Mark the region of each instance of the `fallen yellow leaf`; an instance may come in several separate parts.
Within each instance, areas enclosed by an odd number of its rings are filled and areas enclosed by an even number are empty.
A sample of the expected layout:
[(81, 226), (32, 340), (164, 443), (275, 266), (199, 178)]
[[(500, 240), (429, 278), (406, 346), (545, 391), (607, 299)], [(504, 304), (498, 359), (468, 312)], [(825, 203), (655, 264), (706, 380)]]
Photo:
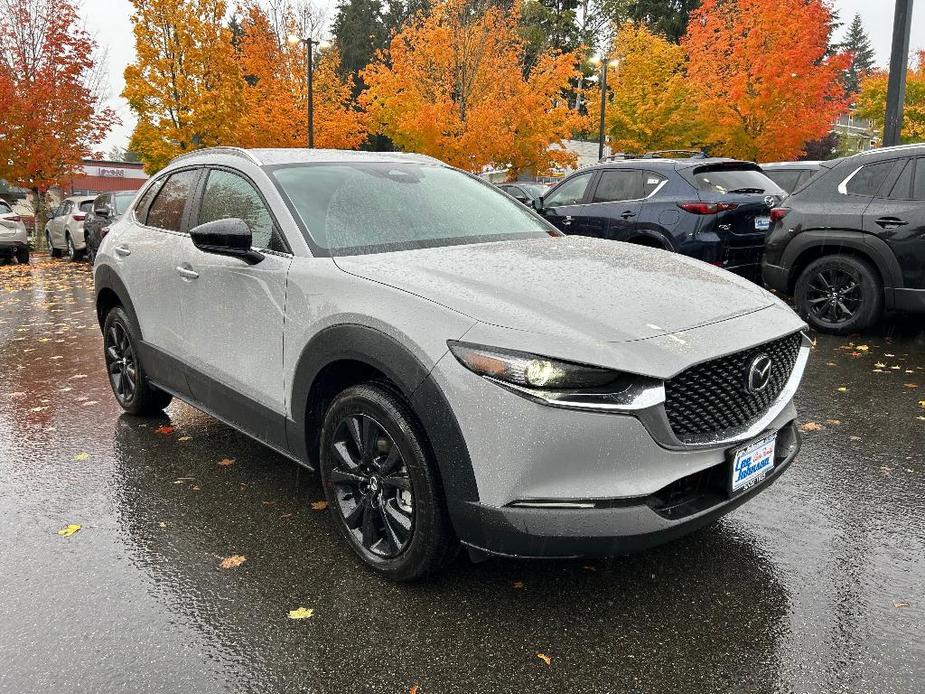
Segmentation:
[(177, 439), (178, 441), (182, 442), (191, 440), (192, 437), (187, 435), (186, 436), (182, 436)]
[(218, 465), (223, 466), (230, 466), (234, 464), (235, 460), (233, 459), (228, 458), (224, 458), (219, 461), (218, 460)]
[(910, 606), (910, 603), (906, 601), (894, 601), (893, 606), (894, 604), (894, 608), (905, 608)]
[(80, 452), (71, 459), (76, 462), (85, 461), (90, 458), (90, 454), (86, 452)]
[(82, 526), (78, 524), (70, 524), (56, 532), (58, 535), (64, 537), (69, 537), (74, 534), (80, 530)]
[(288, 615), (290, 619), (304, 619), (313, 617), (314, 610), (308, 608), (300, 607), (296, 609), (289, 611)]
[(822, 430), (824, 427), (816, 422), (811, 421), (804, 423), (799, 427), (801, 431), (806, 432), (812, 432)]
[(413, 685), (409, 690), (409, 694), (418, 694), (419, 689), (418, 685)]
[(838, 426), (841, 424), (840, 420), (834, 419), (826, 419), (825, 423), (832, 426)]
[(846, 387), (840, 387), (836, 390), (841, 393), (845, 393), (848, 392), (848, 388)]
[(865, 352), (869, 350), (869, 346), (867, 345), (859, 345), (854, 348), (858, 351)]
[(512, 585), (514, 589), (523, 589), (525, 585), (523, 581), (514, 581)]
[(551, 662), (552, 658), (542, 653), (536, 653), (537, 657), (544, 662), (547, 666), (551, 664)]
[(920, 400), (918, 404), (922, 407), (925, 408), (925, 400)]
[(905, 382), (904, 387), (910, 389), (914, 389), (918, 388), (918, 384), (914, 383), (906, 383)]
[(324, 500), (316, 501), (310, 503), (311, 509), (317, 511), (325, 510), (328, 506), (328, 502)]
[(243, 564), (246, 560), (245, 556), (241, 555), (232, 555), (227, 557), (226, 557), (221, 561), (220, 566), (223, 569), (230, 569), (235, 568)]

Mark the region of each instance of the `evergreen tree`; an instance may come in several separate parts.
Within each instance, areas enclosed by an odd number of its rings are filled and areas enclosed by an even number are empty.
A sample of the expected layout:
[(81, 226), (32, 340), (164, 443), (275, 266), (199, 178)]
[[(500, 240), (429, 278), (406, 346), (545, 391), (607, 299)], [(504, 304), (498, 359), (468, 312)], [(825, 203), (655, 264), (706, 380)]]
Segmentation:
[(622, 19), (626, 19), (643, 24), (651, 31), (662, 35), (670, 41), (677, 43), (686, 32), (690, 13), (701, 5), (701, 0), (630, 0), (625, 3)]
[(372, 62), (377, 51), (387, 48), (389, 37), (383, 18), (383, 10), (381, 0), (340, 0), (332, 27), (334, 42), (339, 50), (341, 59), (341, 75), (345, 77), (349, 75), (354, 79), (353, 97), (357, 96), (365, 86), (359, 76), (360, 71)]
[(840, 45), (840, 49), (852, 55), (852, 62), (845, 71), (843, 79), (847, 95), (853, 95), (859, 93), (861, 80), (872, 72), (875, 66), (874, 59), (875, 54), (868, 36), (863, 27), (860, 15), (856, 14), (851, 22), (844, 40)]

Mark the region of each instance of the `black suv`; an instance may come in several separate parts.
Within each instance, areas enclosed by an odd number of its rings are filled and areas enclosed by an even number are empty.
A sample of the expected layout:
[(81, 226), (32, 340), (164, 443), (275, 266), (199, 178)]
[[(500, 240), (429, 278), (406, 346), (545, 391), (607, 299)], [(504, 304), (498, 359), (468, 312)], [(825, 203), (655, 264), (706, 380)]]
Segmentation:
[(770, 223), (770, 209), (780, 203), (786, 194), (753, 163), (715, 158), (664, 159), (648, 157), (604, 162), (575, 172), (533, 203), (537, 211), (565, 233), (625, 241), (679, 252), (756, 279), (759, 275), (764, 239)]
[(778, 162), (761, 164), (762, 171), (782, 189), (789, 194), (803, 186), (811, 178), (823, 168), (820, 161), (797, 161), (795, 162)]
[(100, 245), (112, 224), (119, 219), (135, 198), (137, 190), (103, 193), (97, 196), (93, 203), (91, 211), (87, 214), (84, 224), (84, 233), (88, 260), (93, 264)]
[(766, 285), (793, 297), (798, 311), (816, 329), (845, 335), (876, 323), (885, 309), (925, 313), (925, 144), (877, 149), (823, 164), (822, 171), (771, 212), (772, 226), (768, 236), (762, 274)]

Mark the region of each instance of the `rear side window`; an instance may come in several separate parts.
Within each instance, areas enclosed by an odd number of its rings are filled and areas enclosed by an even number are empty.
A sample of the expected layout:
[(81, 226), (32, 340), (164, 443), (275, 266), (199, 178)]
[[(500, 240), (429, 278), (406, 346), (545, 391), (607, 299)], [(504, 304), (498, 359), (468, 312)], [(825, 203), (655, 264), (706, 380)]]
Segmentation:
[(152, 202), (147, 215), (147, 225), (166, 230), (181, 231), (184, 210), (198, 176), (198, 170), (184, 170), (171, 175), (167, 180)]
[(729, 193), (758, 194), (766, 193), (779, 194), (785, 192), (761, 171), (749, 168), (736, 169), (732, 168), (721, 168), (713, 169), (696, 169), (691, 180), (699, 191), (725, 194)]
[(577, 175), (565, 181), (547, 196), (544, 201), (546, 207), (552, 207), (577, 204), (582, 202), (588, 185), (592, 179), (591, 172)]
[(845, 192), (849, 194), (871, 196), (876, 195), (886, 179), (891, 173), (896, 163), (895, 161), (886, 161), (863, 166), (853, 174), (847, 182), (843, 184)]
[(635, 200), (642, 197), (642, 176), (641, 172), (629, 170), (606, 170), (602, 172), (592, 202), (607, 202), (629, 200)]
[(650, 172), (644, 172), (643, 177), (643, 184), (642, 197), (647, 198), (655, 192), (668, 179), (658, 174)]
[(916, 164), (912, 161), (907, 161), (903, 163), (903, 168), (898, 177), (889, 194), (889, 199), (904, 200), (909, 200), (912, 193), (912, 189), (913, 175)]
[(85, 213), (91, 213), (93, 209), (93, 200), (89, 200), (79, 203), (79, 210)]
[(914, 185), (912, 199), (919, 201), (925, 201), (925, 158), (920, 158), (915, 160), (915, 168)]

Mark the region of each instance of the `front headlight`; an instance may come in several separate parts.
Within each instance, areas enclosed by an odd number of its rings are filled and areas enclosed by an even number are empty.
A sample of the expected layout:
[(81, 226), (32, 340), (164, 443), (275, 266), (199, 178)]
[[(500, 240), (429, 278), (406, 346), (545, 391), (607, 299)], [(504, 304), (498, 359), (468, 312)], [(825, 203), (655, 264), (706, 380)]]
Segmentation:
[(554, 390), (571, 390), (600, 388), (619, 380), (619, 373), (602, 368), (567, 362), (533, 354), (510, 351), (455, 342), (451, 342), (447, 344), (458, 361), (474, 373), (508, 383), (533, 389)]

